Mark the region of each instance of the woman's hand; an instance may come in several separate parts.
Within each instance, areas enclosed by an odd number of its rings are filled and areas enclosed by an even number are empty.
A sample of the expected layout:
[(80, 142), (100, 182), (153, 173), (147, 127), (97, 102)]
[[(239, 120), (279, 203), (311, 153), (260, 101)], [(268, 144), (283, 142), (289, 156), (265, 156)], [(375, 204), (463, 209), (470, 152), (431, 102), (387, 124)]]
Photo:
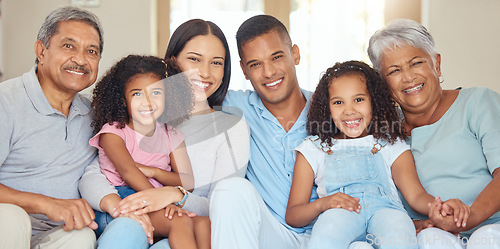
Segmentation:
[(183, 199), (183, 194), (176, 188), (169, 186), (164, 187), (160, 188), (149, 189), (138, 192), (127, 197), (120, 201), (113, 213), (113, 216), (126, 213), (132, 213), (136, 215), (141, 215), (160, 210), (164, 208), (168, 205), (179, 201)]
[(147, 214), (139, 215), (135, 215), (131, 213), (115, 213), (113, 212), (119, 204), (122, 199), (116, 194), (109, 194), (101, 199), (100, 206), (102, 210), (108, 213), (114, 217), (112, 218), (124, 217), (128, 217), (135, 220), (141, 225), (145, 232), (147, 236), (149, 243), (153, 245), (153, 233), (154, 229), (148, 215)]
[(119, 214), (118, 217), (127, 217), (133, 219), (139, 223), (145, 231), (148, 239), (149, 244), (153, 244), (154, 243), (153, 238), (154, 227), (153, 226), (150, 219), (148, 214), (138, 215), (136, 215), (132, 213), (122, 213), (124, 214)]
[(443, 204), (442, 200), (438, 197), (436, 197), (434, 201), (435, 202), (429, 203), (429, 215), (428, 215), (435, 227), (437, 227), (445, 231), (447, 231), (456, 235), (460, 232), (460, 229), (458, 228), (457, 227), (453, 216), (449, 215), (445, 216), (442, 215)]
[(360, 199), (352, 197), (344, 193), (339, 192), (329, 196), (325, 196), (325, 197), (318, 199), (320, 200), (321, 199), (320, 209), (324, 211), (333, 208), (341, 208), (345, 209), (349, 211), (354, 211), (359, 214), (361, 207), (359, 203)]
[(189, 217), (194, 217), (198, 215), (196, 213), (192, 213), (177, 206), (173, 204), (171, 204), (166, 207), (165, 214), (166, 217), (171, 220), (173, 217), (173, 215), (177, 212), (179, 217), (180, 217), (184, 214), (188, 216)]
[(455, 222), (457, 227), (466, 227), (467, 221), (469, 217), (470, 213), (470, 207), (458, 199), (449, 199), (442, 204), (441, 215), (444, 216), (453, 216)]

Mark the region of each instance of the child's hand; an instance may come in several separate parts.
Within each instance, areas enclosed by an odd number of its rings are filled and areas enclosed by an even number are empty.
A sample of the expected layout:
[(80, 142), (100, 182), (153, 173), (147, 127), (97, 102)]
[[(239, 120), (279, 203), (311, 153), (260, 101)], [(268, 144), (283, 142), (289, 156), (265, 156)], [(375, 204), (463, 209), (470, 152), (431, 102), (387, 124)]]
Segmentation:
[(461, 200), (457, 199), (450, 199), (444, 202), (441, 210), (441, 214), (442, 216), (453, 215), (453, 217), (457, 227), (465, 227), (469, 216), (470, 214), (470, 207), (462, 202)]
[(434, 226), (433, 222), (429, 219), (425, 220), (413, 220), (413, 221), (416, 231), (417, 234), (421, 231), (427, 228), (433, 227)]
[(359, 203), (360, 199), (359, 198), (355, 198), (343, 193), (339, 192), (332, 195), (321, 198), (322, 199), (323, 199), (322, 207), (322, 211), (333, 208), (341, 208), (345, 209), (349, 211), (354, 211), (357, 213), (361, 212), (360, 211), (361, 207)]
[(136, 163), (136, 167), (148, 178), (155, 178), (156, 173), (158, 169), (159, 168), (146, 166), (145, 165), (138, 163)]
[(198, 215), (196, 213), (192, 213), (177, 206), (173, 204), (171, 204), (167, 206), (165, 210), (165, 215), (167, 218), (171, 220), (173, 217), (176, 211), (177, 212), (179, 217), (180, 217), (184, 214), (188, 216), (189, 217), (194, 217)]

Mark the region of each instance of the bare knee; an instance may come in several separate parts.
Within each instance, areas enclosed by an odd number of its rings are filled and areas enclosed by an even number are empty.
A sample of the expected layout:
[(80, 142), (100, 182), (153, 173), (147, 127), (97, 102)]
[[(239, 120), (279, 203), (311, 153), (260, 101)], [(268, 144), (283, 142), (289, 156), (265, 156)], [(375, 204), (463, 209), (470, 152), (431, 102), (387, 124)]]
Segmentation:
[(200, 217), (196, 217), (192, 218), (194, 223), (194, 225), (195, 227), (206, 228), (210, 229), (211, 223), (209, 217), (205, 216), (198, 216)]
[(172, 229), (187, 230), (193, 231), (194, 227), (194, 219), (185, 215), (181, 216), (174, 216), (172, 220)]
[(172, 219), (168, 219), (163, 212), (155, 212), (150, 214), (150, 218), (153, 225), (155, 229), (154, 233), (156, 238), (169, 237), (174, 231), (174, 233), (178, 231), (181, 232), (192, 232), (194, 227), (193, 219), (185, 215), (179, 217), (177, 214), (173, 215)]
[(193, 219), (194, 231), (197, 237), (198, 236), (208, 236), (208, 238), (210, 238), (211, 228), (211, 223), (209, 217), (203, 216), (199, 216), (201, 217), (195, 217), (191, 219)]

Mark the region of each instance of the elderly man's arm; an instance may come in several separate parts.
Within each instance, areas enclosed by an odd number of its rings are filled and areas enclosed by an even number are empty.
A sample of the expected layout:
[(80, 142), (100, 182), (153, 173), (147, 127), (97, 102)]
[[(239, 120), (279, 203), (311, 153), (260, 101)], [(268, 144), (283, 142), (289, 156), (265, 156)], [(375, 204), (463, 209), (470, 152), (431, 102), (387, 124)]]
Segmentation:
[(87, 226), (93, 229), (97, 229), (97, 224), (93, 221), (94, 217), (94, 212), (88, 203), (82, 199), (58, 199), (38, 194), (20, 191), (13, 189), (2, 184), (0, 184), (0, 203), (8, 203), (16, 205), (24, 209), (27, 213), (38, 214), (43, 214), (53, 221), (65, 223), (63, 227), (65, 231), (77, 230)]
[[(81, 229), (87, 226), (94, 229), (97, 228), (97, 224), (93, 221), (94, 217), (94, 212), (88, 203), (83, 199), (58, 199), (40, 194), (28, 192), (20, 191), (0, 183), (0, 203), (8, 203), (16, 205), (24, 209), (27, 213), (34, 214), (43, 214), (53, 221), (60, 222), (64, 222), (64, 230), (68, 231)], [(0, 96), (0, 112), (3, 116), (0, 120), (0, 169), (4, 164), (12, 150), (12, 136), (14, 129), (14, 125), (12, 111), (9, 103), (4, 100), (3, 96)]]

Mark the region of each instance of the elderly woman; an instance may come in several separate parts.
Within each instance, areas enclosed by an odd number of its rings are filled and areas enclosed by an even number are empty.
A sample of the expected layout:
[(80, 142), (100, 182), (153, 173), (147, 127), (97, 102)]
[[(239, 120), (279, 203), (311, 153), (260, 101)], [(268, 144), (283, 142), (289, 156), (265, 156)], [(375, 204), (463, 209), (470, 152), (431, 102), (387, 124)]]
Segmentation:
[[(430, 220), (415, 213), (410, 207), (406, 206), (410, 216), (416, 220), (415, 225), (419, 234), (420, 248), (500, 248), (500, 161), (500, 97), (497, 93), (486, 88), (470, 88), (459, 90), (442, 90), (441, 85), (443, 79), (440, 68), (441, 56), (435, 49), (433, 38), (423, 26), (411, 20), (395, 20), (372, 36), (369, 43), (368, 54), (375, 68), (388, 83), (395, 101), (399, 104), (404, 115), (403, 127), (408, 136), (420, 180), (427, 192), (435, 196), (441, 196), (431, 206)], [(456, 224), (447, 206), (440, 201), (456, 197), (471, 207), (467, 223)], [(452, 234), (459, 234), (464, 237), (458, 238)]]

